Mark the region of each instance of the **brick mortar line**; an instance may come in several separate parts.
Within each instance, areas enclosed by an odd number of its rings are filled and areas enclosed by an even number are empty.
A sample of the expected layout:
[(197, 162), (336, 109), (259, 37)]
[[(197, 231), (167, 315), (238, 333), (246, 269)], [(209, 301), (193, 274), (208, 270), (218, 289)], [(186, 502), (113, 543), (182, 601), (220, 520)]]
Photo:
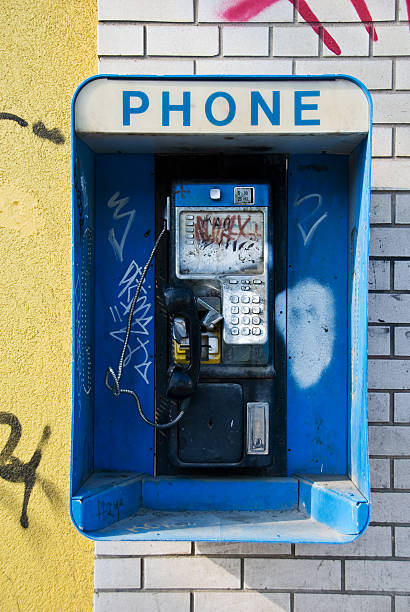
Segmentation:
[[(333, 58), (327, 57), (321, 57), (317, 55), (305, 56), (301, 55), (299, 56), (294, 54), (290, 55), (271, 56), (254, 56), (250, 55), (230, 56), (212, 56), (204, 55), (190, 56), (165, 54), (163, 55), (155, 55), (146, 57), (167, 58), (177, 58), (194, 57), (198, 59), (208, 59), (214, 57), (220, 57), (221, 60), (226, 59), (232, 59), (248, 61), (258, 59), (268, 61), (274, 59), (279, 61), (283, 60), (308, 61), (317, 61), (320, 59), (333, 61)], [(410, 89), (393, 90), (392, 88), (387, 88), (379, 89), (369, 88), (370, 94), (389, 94), (393, 95), (402, 94), (407, 95), (410, 93)], [(98, 54), (98, 58), (140, 58), (145, 56), (128, 54), (124, 55), (114, 55)], [(388, 127), (399, 126), (407, 126), (409, 123), (383, 122), (374, 123), (375, 125)], [(339, 55), (335, 61), (365, 60), (368, 56), (346, 56), (341, 60)], [(393, 58), (375, 58), (375, 60), (380, 59), (395, 59)], [(381, 190), (384, 191), (396, 191), (394, 190)]]
[[(376, 487), (372, 488), (371, 491), (373, 493), (402, 493), (406, 494), (410, 493), (410, 488), (400, 488), (392, 486), (392, 487), (384, 489)], [(409, 459), (410, 457), (406, 457), (403, 459)], [(398, 526), (398, 523), (394, 524)]]
[(371, 521), (369, 524), (369, 526), (377, 526), (404, 527), (410, 527), (410, 522), (404, 523), (383, 522), (375, 521)]
[[(295, 557), (280, 555), (256, 554), (222, 554), (214, 558), (218, 559), (241, 560), (263, 559), (264, 560), (305, 560), (318, 561), (323, 560), (334, 561), (341, 561), (345, 560), (350, 561), (358, 560), (381, 561), (392, 561), (397, 560), (410, 561), (410, 556), (398, 556), (392, 553), (392, 555), (376, 555), (356, 554), (358, 555), (332, 553), (332, 555), (319, 554), (315, 555), (301, 554), (296, 552)], [(128, 559), (142, 560), (154, 558), (158, 558), (163, 559), (168, 557), (165, 555), (157, 555), (152, 557), (130, 556), (107, 556), (102, 557), (97, 555), (94, 559), (113, 559), (117, 560)], [(344, 546), (344, 544), (308, 543), (301, 543), (297, 546)], [(407, 525), (397, 524), (388, 525), (385, 524), (376, 526), (395, 527), (407, 527)], [(209, 555), (203, 554), (198, 557), (208, 559)], [(185, 559), (187, 555), (180, 557)], [(346, 546), (352, 544), (350, 541)]]
[[(389, 454), (383, 455), (371, 454), (370, 453), (369, 458), (374, 459), (382, 458), (397, 459), (395, 460), (404, 459), (410, 459), (410, 455), (395, 455)], [(382, 424), (380, 427), (384, 427)]]
[[(383, 360), (396, 361), (409, 361), (410, 357), (406, 355), (405, 356), (395, 355), (386, 355), (388, 356), (380, 355), (368, 355), (368, 359), (371, 359), (375, 361)], [(403, 326), (410, 326), (410, 323), (404, 323)]]
[[(372, 255), (370, 261), (386, 261), (392, 263), (395, 261), (410, 261), (410, 254), (409, 256), (391, 255), (386, 256), (386, 255), (382, 256), (384, 255), (375, 256), (377, 255)], [(402, 291), (400, 290), (379, 290), (368, 289), (369, 293), (372, 292), (380, 292), (385, 291), (388, 293), (399, 293)], [(405, 292), (409, 290), (403, 290)]]
[[(308, 23), (303, 21), (258, 21), (240, 22), (218, 21), (195, 21), (195, 14), (192, 21), (180, 21), (140, 20), (130, 19), (126, 20), (118, 19), (99, 19), (97, 24), (109, 24), (116, 25), (120, 24), (151, 25), (161, 25), (165, 26), (169, 25), (182, 26), (180, 25), (203, 26), (229, 26), (234, 25), (238, 27), (263, 27), (265, 26), (294, 28), (295, 27), (311, 29), (312, 25), (322, 25), (326, 28), (330, 27), (335, 28), (350, 27), (358, 29), (364, 29), (364, 25), (359, 19), (356, 21), (322, 21)], [(408, 27), (407, 20), (397, 22), (394, 20), (384, 20), (382, 21), (374, 21), (373, 24), (377, 32), (377, 27), (382, 26), (390, 26), (394, 24), (398, 26)], [(372, 22), (365, 22), (366, 25), (372, 25)], [(367, 34), (370, 40), (371, 35)], [(368, 57), (366, 56), (355, 56), (358, 57)], [(194, 0), (194, 6), (197, 4)], [(408, 57), (407, 54), (402, 57)], [(383, 56), (374, 56), (377, 57), (385, 57)]]
[(229, 588), (225, 587), (215, 588), (193, 588), (191, 587), (183, 588), (157, 587), (153, 587), (148, 589), (124, 588), (126, 589), (94, 589), (94, 593), (178, 593), (203, 592), (216, 593), (231, 592), (246, 593), (277, 594), (281, 593), (290, 594), (308, 594), (317, 595), (321, 594), (334, 595), (370, 595), (379, 596), (410, 595), (410, 590), (406, 591), (392, 590), (387, 591), (363, 590), (355, 590), (347, 589), (343, 593), (341, 590), (329, 589), (320, 590), (316, 589), (299, 589), (295, 588), (281, 589), (256, 589), (246, 588), (242, 590), (238, 588)]
[(144, 558), (141, 558), (140, 571), (140, 579), (141, 589), (145, 587), (145, 567)]

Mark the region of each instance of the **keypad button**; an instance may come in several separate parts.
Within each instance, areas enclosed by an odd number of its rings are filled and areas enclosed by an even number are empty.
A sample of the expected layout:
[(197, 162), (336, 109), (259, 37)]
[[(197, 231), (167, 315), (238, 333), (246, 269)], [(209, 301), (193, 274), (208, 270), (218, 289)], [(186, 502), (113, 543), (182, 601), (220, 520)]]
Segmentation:
[(231, 303), (234, 303), (235, 304), (239, 302), (239, 297), (236, 295), (231, 295), (230, 299)]
[(186, 222), (186, 226), (192, 226), (194, 225), (194, 221), (188, 220)]
[(257, 306), (253, 306), (252, 309), (252, 313), (256, 314), (260, 314), (262, 309), (260, 308), (262, 307)]
[[(248, 295), (242, 295), (241, 302), (244, 303), (249, 303), (250, 301), (250, 296)], [(237, 302), (239, 299), (238, 297), (238, 299)]]
[(245, 286), (241, 286), (241, 290), (244, 291), (250, 291), (251, 288), (249, 286), (243, 285)]
[(233, 327), (232, 329), (231, 327), (231, 334), (234, 335), (238, 335), (239, 333), (239, 329), (237, 327)]
[(260, 303), (261, 299), (260, 298), (258, 295), (253, 295), (252, 300), (253, 303)]
[(241, 308), (241, 312), (244, 314), (249, 314), (250, 312), (250, 307), (248, 306), (242, 306)]
[(242, 279), (241, 282), (243, 284), (250, 284), (251, 282), (250, 280)]
[(232, 306), (231, 309), (231, 313), (234, 314), (238, 314), (239, 312), (239, 307), (237, 306)]
[(254, 279), (253, 282), (255, 284), (262, 284), (262, 280), (260, 279)]
[(231, 279), (233, 278), (229, 279), (229, 284), (238, 284), (238, 280), (236, 279)]
[(195, 242), (191, 239), (186, 239), (185, 243), (189, 245), (193, 245), (194, 243)]
[(246, 327), (243, 327), (241, 331), (242, 335), (250, 335), (250, 329)]
[(231, 318), (231, 324), (234, 325), (240, 324), (239, 323), (239, 318), (234, 316), (234, 317)]
[(260, 317), (256, 316), (253, 316), (252, 319), (252, 323), (255, 325), (259, 325), (261, 321)]
[(194, 215), (186, 215), (186, 219), (191, 220), (195, 219), (194, 218)]
[(252, 334), (255, 335), (260, 335), (261, 333), (261, 329), (257, 327), (253, 327), (255, 328), (252, 328)]
[(248, 317), (242, 317), (242, 324), (247, 325), (249, 325), (250, 322), (250, 318)]

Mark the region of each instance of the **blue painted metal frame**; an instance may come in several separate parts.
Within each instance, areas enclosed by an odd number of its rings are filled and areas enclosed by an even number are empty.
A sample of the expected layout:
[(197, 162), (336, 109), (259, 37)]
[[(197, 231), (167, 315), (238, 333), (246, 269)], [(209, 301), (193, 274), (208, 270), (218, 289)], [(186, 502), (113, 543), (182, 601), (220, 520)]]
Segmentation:
[[(98, 264), (95, 271), (95, 382), (94, 449), (94, 471), (133, 470), (137, 472), (154, 473), (154, 430), (140, 420), (134, 399), (124, 394), (117, 398), (104, 386), (105, 370), (109, 364), (116, 371), (125, 335), (129, 309), (143, 268), (155, 241), (154, 173), (154, 159), (152, 155), (138, 155), (98, 154), (96, 158), (96, 260)], [(154, 355), (155, 285), (153, 263), (148, 271), (135, 307), (129, 343), (125, 358), (121, 386), (135, 391), (148, 418), (154, 420)]]
[(348, 157), (343, 155), (290, 155), (288, 173), (288, 253), (287, 330), (288, 362), (287, 393), (288, 399), (287, 422), (288, 474), (347, 474), (347, 328), (348, 202)]
[[(95, 380), (101, 379), (102, 364), (116, 363), (117, 347), (108, 329), (103, 303), (119, 296), (104, 284), (112, 275), (120, 282), (125, 272), (108, 263), (107, 256), (115, 241), (104, 240), (108, 214), (116, 214), (115, 223), (127, 227), (126, 206), (121, 207), (118, 198), (135, 197), (142, 183), (148, 217), (139, 225), (142, 235), (136, 236), (142, 260), (153, 242), (153, 157), (145, 155), (96, 155), (75, 134), (74, 123), (75, 101), (80, 89), (92, 80), (102, 78), (134, 80), (231, 81), (323, 81), (341, 78), (352, 81), (364, 91), (371, 109), (370, 94), (356, 78), (343, 75), (295, 76), (146, 76), (99, 75), (88, 79), (77, 90), (72, 101), (73, 239), (73, 416), (71, 466), (72, 518), (75, 525), (91, 538), (140, 539), (196, 539), (248, 541), (302, 541), (338, 542), (351, 541), (364, 530), (369, 519), (369, 492), (366, 397), (367, 365), (367, 267), (370, 189), (371, 131), (349, 158), (326, 156), (326, 180), (317, 169), (308, 170), (302, 166), (322, 164), (321, 156), (290, 156), (289, 202), (290, 242), (290, 260), (303, 262), (303, 243), (308, 237), (299, 230), (301, 205), (291, 206), (309, 193), (331, 194), (331, 182), (339, 184), (339, 196), (328, 202), (327, 224), (338, 230), (336, 237), (323, 233), (324, 224), (314, 229), (325, 247), (334, 247), (333, 257), (325, 262), (313, 247), (312, 260), (316, 282), (333, 290), (337, 304), (335, 325), (345, 327), (347, 338), (338, 333), (334, 346), (335, 364), (329, 364), (323, 377), (307, 394), (309, 409), (303, 412), (297, 404), (302, 398), (301, 386), (289, 377), (290, 409), (289, 416), (297, 422), (296, 428), (288, 427), (290, 445), (289, 472), (294, 478), (252, 481), (227, 482), (229, 501), (219, 504), (220, 513), (193, 510), (195, 495), (208, 501), (214, 495), (212, 482), (204, 489), (204, 481), (164, 478), (160, 481), (147, 475), (152, 474), (152, 432), (141, 433), (147, 427), (140, 422), (136, 429), (129, 425), (133, 408), (118, 406), (100, 387), (95, 393), (90, 380), (90, 362), (95, 351)], [(264, 495), (269, 497), (275, 486), (282, 488), (283, 525), (277, 529), (273, 503), (269, 513), (262, 509)], [(250, 485), (255, 493), (267, 485), (253, 511), (233, 511), (235, 496), (246, 500)], [(300, 475), (295, 472), (319, 474), (323, 464), (329, 474), (337, 474), (344, 482), (340, 487), (328, 486), (317, 476)], [(299, 271), (289, 270), (289, 291), (303, 280), (303, 269), (311, 273), (305, 261)], [(341, 278), (331, 279), (332, 264), (341, 267), (337, 255), (343, 254), (343, 243), (351, 257), (343, 259)], [(294, 514), (296, 484), (299, 511), (308, 510), (313, 518), (323, 524), (303, 520)], [(192, 508), (175, 512), (182, 498), (189, 499)], [(327, 392), (334, 411), (328, 416), (322, 392)], [(151, 377), (143, 399), (149, 407), (152, 398)], [(343, 296), (343, 276), (345, 284), (346, 313), (338, 305)], [(126, 432), (118, 430), (115, 419), (124, 417)], [(288, 292), (289, 306), (297, 306), (296, 294)], [(158, 505), (164, 510), (152, 512), (143, 504)], [(342, 175), (349, 178), (349, 195), (341, 181)], [(309, 435), (315, 451), (306, 452)], [(341, 218), (341, 210), (345, 210), (349, 201), (349, 214)], [(94, 302), (94, 291), (103, 297)], [(178, 494), (166, 495), (171, 487)], [(342, 382), (348, 380), (347, 395)], [(217, 495), (211, 502), (218, 508)], [(124, 469), (133, 469), (132, 473), (118, 472)], [(300, 432), (301, 421), (307, 432)], [(105, 261), (106, 269), (101, 269), (101, 261)], [(340, 439), (334, 439), (339, 427)]]

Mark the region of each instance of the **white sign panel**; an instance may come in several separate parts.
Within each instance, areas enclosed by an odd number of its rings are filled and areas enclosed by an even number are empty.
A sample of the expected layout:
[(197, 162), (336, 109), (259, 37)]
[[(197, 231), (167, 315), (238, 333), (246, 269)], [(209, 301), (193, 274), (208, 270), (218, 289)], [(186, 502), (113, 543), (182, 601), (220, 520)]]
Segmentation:
[(78, 134), (148, 134), (157, 135), (265, 134), (367, 134), (369, 127), (369, 106), (365, 93), (359, 85), (347, 79), (333, 77), (326, 80), (275, 80), (231, 80), (225, 79), (194, 80), (125, 78), (119, 79), (102, 77), (92, 80), (85, 84), (79, 92), (75, 104), (75, 129)]

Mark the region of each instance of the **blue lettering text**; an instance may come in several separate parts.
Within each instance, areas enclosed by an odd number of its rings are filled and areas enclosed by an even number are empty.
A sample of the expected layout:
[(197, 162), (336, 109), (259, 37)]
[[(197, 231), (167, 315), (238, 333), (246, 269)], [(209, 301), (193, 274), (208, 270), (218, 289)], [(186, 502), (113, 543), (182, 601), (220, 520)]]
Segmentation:
[[(236, 112), (236, 105), (233, 97), (229, 94), (223, 91), (219, 91), (212, 94), (207, 98), (205, 105), (205, 113), (208, 121), (214, 125), (219, 126), (224, 126), (228, 124), (232, 121), (235, 116)], [(228, 111), (227, 115), (225, 119), (219, 120), (214, 117), (212, 110), (212, 106), (214, 102), (218, 98), (225, 99), (228, 103)]]
[(302, 119), (302, 111), (309, 110), (318, 110), (318, 104), (305, 104), (302, 102), (302, 98), (307, 97), (316, 97), (320, 96), (320, 91), (294, 91), (294, 119), (295, 125), (320, 125), (320, 119)]
[[(131, 114), (139, 114), (143, 113), (148, 109), (149, 103), (149, 99), (146, 93), (139, 91), (123, 91), (123, 126), (130, 126), (130, 118)], [(131, 107), (131, 98), (139, 98), (141, 103), (138, 107)]]
[(162, 94), (162, 126), (170, 126), (170, 111), (183, 111), (183, 126), (190, 126), (190, 101), (191, 93), (187, 91), (183, 92), (183, 104), (170, 104), (170, 96), (169, 91), (164, 91)]
[(259, 115), (258, 110), (260, 105), (262, 110), (272, 125), (280, 125), (280, 93), (277, 91), (272, 91), (272, 109), (270, 109), (266, 101), (258, 91), (251, 91), (251, 126), (257, 126), (258, 124)]

